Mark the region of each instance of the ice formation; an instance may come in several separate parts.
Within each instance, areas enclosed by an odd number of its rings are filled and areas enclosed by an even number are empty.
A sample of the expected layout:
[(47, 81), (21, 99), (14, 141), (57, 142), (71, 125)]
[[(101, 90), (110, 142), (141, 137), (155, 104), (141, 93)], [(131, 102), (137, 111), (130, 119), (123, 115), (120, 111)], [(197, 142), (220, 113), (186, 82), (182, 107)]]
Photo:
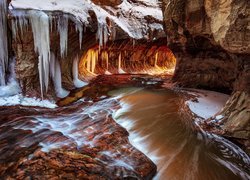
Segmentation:
[[(124, 32), (131, 38), (136, 39), (148, 38), (149, 31), (164, 31), (161, 22), (163, 20), (162, 13), (158, 0), (149, 1), (149, 0), (144, 1), (138, 0), (134, 2), (125, 0), (119, 5), (115, 7), (97, 5), (89, 0), (46, 0), (33, 2), (33, 0), (13, 0), (10, 2), (9, 9), (14, 17), (12, 21), (12, 29), (14, 38), (16, 37), (17, 33), (23, 35), (29, 21), (32, 27), (35, 49), (39, 61), (38, 65), (41, 95), (48, 90), (50, 76), (58, 78), (56, 74), (50, 74), (50, 56), (50, 32), (55, 25), (54, 24), (56, 19), (57, 26), (57, 30), (60, 36), (60, 51), (61, 57), (67, 56), (68, 42), (68, 28), (69, 18), (74, 22), (76, 31), (79, 33), (79, 44), (81, 50), (83, 41), (84, 29), (89, 23), (90, 16), (89, 12), (94, 12), (96, 16), (98, 25), (97, 38), (99, 41), (99, 47), (104, 47), (108, 40), (114, 39), (116, 36), (117, 28), (121, 29)], [(2, 40), (0, 43), (0, 56), (1, 60), (0, 69), (0, 84), (5, 84), (6, 64), (8, 60), (6, 25), (6, 0), (0, 0), (0, 6), (2, 15), (0, 18), (0, 36)], [(87, 58), (86, 65), (87, 69), (91, 74), (95, 75), (95, 70), (99, 55), (93, 54)], [(78, 70), (76, 63), (73, 67), (74, 83), (76, 87), (83, 86), (83, 82), (79, 80), (77, 74)], [(64, 15), (58, 18), (53, 18), (51, 15), (53, 11), (59, 11), (64, 12)], [(119, 57), (118, 63), (119, 73), (125, 73), (121, 67), (121, 57)], [(109, 66), (108, 55), (104, 55), (107, 62), (107, 67), (106, 74), (110, 74), (108, 70)], [(147, 17), (150, 16), (156, 19), (156, 21), (148, 22)], [(61, 88), (58, 84), (54, 86), (60, 89)], [(77, 63), (76, 59), (74, 62)]]
[(58, 29), (60, 36), (60, 43), (61, 57), (65, 57), (63, 56), (67, 55), (68, 38), (68, 16), (66, 15), (61, 16), (63, 17), (59, 17), (58, 24)]
[(61, 71), (60, 63), (59, 62), (55, 57), (54, 53), (51, 52), (50, 55), (51, 55), (50, 60), (50, 72), (54, 85), (55, 90), (57, 97), (62, 98), (66, 97), (69, 93), (69, 92), (62, 88)]
[(10, 73), (10, 74), (8, 78), (7, 84), (4, 86), (0, 86), (0, 97), (12, 96), (17, 94), (21, 92), (21, 90), (17, 81), (16, 80), (16, 76), (14, 67), (15, 65), (15, 59), (11, 58), (10, 60), (10, 64), (8, 68), (8, 69)]
[[(65, 13), (72, 14), (80, 22), (84, 24), (89, 24), (88, 19), (90, 18), (89, 11), (95, 12), (97, 18), (98, 24), (98, 30), (97, 35), (101, 46), (106, 41), (108, 36), (116, 34), (114, 26), (117, 26), (121, 29), (132, 38), (137, 39), (148, 38), (148, 33), (155, 30), (159, 31), (163, 31), (163, 27), (161, 23), (160, 23), (163, 19), (162, 11), (158, 0), (154, 0), (150, 1), (148, 0), (144, 1), (138, 0), (134, 2), (132, 1), (125, 0), (119, 5), (114, 7), (106, 6), (102, 6), (95, 4), (89, 0), (50, 0), (36, 1), (34, 4), (34, 0), (11, 0), (11, 9), (31, 9), (49, 11), (61, 11)], [(148, 22), (146, 17), (151, 16), (157, 20), (153, 22)], [(108, 19), (110, 20), (113, 27), (110, 28), (106, 21)], [(113, 30), (115, 32), (110, 32)]]
[(118, 70), (119, 74), (125, 74), (126, 72), (122, 69), (121, 65), (122, 61), (122, 56), (120, 52), (118, 60)]
[(1, 86), (5, 85), (6, 81), (6, 77), (5, 77), (8, 65), (8, 55), (7, 32), (7, 7), (6, 0), (0, 0), (0, 86)]
[(42, 97), (43, 99), (43, 92), (48, 90), (49, 78), (49, 72), (50, 52), (50, 44), (49, 23), (49, 18), (47, 14), (42, 11), (30, 10), (28, 12), (32, 28), (33, 36), (34, 40), (35, 52), (37, 52), (39, 57), (38, 69), (39, 71), (40, 85)]
[(75, 86), (75, 87), (80, 88), (88, 84), (84, 82), (79, 79), (78, 74), (78, 70), (79, 58), (78, 56), (74, 59), (73, 64), (73, 70), (72, 68), (73, 76), (73, 82)]

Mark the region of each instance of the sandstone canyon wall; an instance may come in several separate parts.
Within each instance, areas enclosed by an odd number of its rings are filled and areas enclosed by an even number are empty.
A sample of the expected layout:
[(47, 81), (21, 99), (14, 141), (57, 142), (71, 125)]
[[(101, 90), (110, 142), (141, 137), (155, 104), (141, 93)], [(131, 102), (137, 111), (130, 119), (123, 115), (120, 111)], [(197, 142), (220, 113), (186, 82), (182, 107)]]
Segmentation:
[(222, 121), (222, 127), (224, 135), (244, 140), (245, 145), (249, 146), (250, 130), (250, 51), (250, 1), (246, 0), (239, 0), (235, 1), (229, 0), (226, 1), (222, 0), (163, 0), (163, 9), (165, 30), (167, 35), (169, 47), (172, 49), (177, 58), (177, 64), (174, 79), (180, 86), (189, 87), (200, 87), (225, 92), (232, 92), (232, 96), (221, 113), (224, 117)]
[[(154, 2), (136, 0), (138, 1), (116, 1), (112, 0), (106, 1), (99, 0), (87, 1), (82, 1), (76, 0), (73, 4), (70, 0), (63, 3), (53, 3), (49, 0), (33, 4), (31, 0), (26, 1), (20, 0), (15, 1), (10, 1), (9, 8), (8, 24), (12, 35), (11, 43), (16, 59), (16, 67), (17, 77), (21, 84), (24, 94), (34, 94), (39, 86), (45, 95), (53, 94), (53, 78), (49, 78), (51, 73), (44, 73), (49, 69), (48, 62), (52, 53), (60, 64), (62, 76), (62, 83), (65, 88), (69, 90), (73, 88), (73, 74), (72, 70), (73, 62), (76, 58), (81, 58), (87, 51), (91, 47), (98, 44), (102, 47), (109, 41), (115, 41), (123, 39), (131, 42), (133, 38), (136, 41), (144, 40), (144, 42), (155, 40), (165, 36), (162, 24), (162, 12), (157, 0)], [(49, 38), (46, 42), (38, 42), (37, 40), (41, 41), (40, 36)], [(38, 30), (43, 28), (43, 31)]]

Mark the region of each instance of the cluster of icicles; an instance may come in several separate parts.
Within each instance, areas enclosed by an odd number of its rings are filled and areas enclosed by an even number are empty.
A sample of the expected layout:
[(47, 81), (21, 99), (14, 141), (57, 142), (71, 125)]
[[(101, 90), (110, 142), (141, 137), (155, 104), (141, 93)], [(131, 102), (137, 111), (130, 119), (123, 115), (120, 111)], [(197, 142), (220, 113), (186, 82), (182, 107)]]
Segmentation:
[[(28, 28), (28, 23), (30, 23), (32, 28), (33, 36), (34, 40), (35, 52), (38, 53), (39, 61), (38, 66), (40, 82), (41, 93), (43, 98), (43, 92), (47, 92), (49, 83), (49, 78), (51, 77), (54, 83), (55, 90), (58, 97), (63, 97), (67, 96), (69, 92), (63, 89), (61, 83), (61, 75), (60, 64), (55, 57), (54, 53), (50, 51), (50, 31), (52, 31), (53, 22), (53, 17), (49, 15), (42, 11), (30, 10), (26, 14), (20, 13), (15, 14), (15, 18), (12, 22), (13, 36), (16, 37), (16, 34), (19, 28), (22, 35), (25, 28)], [(57, 29), (60, 36), (60, 50), (62, 59), (67, 54), (68, 38), (68, 28), (69, 16), (65, 14), (57, 19)], [(101, 47), (108, 41), (108, 32), (106, 24), (99, 24), (97, 34), (97, 38)], [(76, 87), (82, 87), (85, 83), (78, 79), (78, 67), (77, 67), (79, 59), (77, 57), (73, 63), (73, 82)], [(80, 22), (76, 20), (71, 18), (74, 22), (76, 30), (79, 34), (79, 38), (80, 50), (82, 45), (83, 33), (83, 26)]]
[[(35, 51), (38, 55), (38, 66), (40, 85), (41, 95), (43, 99), (43, 93), (48, 91), (50, 77), (52, 78), (57, 96), (59, 97), (63, 97), (67, 96), (69, 92), (63, 89), (61, 83), (61, 73), (60, 64), (51, 50), (50, 45), (50, 32), (55, 21), (52, 16), (42, 11), (34, 10), (30, 10), (23, 12), (15, 12), (15, 17), (12, 21), (12, 32), (14, 40), (19, 32), (22, 36), (31, 24), (33, 35)], [(5, 85), (6, 80), (5, 75), (7, 70), (5, 69), (8, 65), (8, 55), (7, 32), (7, 16), (6, 18), (7, 9), (6, 0), (0, 0), (0, 8), (1, 12), (0, 21), (0, 61), (0, 85)], [(60, 52), (62, 58), (67, 55), (68, 37), (68, 27), (69, 17), (74, 22), (76, 30), (79, 34), (80, 50), (82, 45), (83, 33), (84, 27), (82, 23), (73, 18), (65, 14), (57, 19), (57, 29), (60, 36)], [(105, 45), (109, 37), (107, 24), (98, 23), (97, 39), (99, 39), (100, 46)], [(78, 79), (78, 70), (77, 65), (79, 60), (76, 58), (73, 63), (73, 81), (76, 87), (81, 87), (87, 83), (85, 83)]]

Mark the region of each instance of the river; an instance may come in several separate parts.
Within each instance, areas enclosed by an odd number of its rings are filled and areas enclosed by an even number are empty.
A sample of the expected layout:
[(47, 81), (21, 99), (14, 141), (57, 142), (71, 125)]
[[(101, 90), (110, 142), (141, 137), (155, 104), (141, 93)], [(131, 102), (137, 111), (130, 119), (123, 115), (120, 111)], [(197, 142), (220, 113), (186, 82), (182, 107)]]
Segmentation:
[(221, 137), (201, 130), (197, 131), (191, 117), (187, 115), (183, 109), (183, 101), (182, 97), (179, 93), (172, 90), (156, 90), (140, 88), (124, 88), (111, 92), (110, 94), (119, 98), (122, 104), (122, 108), (113, 115), (117, 122), (127, 129), (130, 134), (130, 142), (137, 148), (144, 153), (156, 163), (158, 169), (158, 173), (155, 179), (183, 179), (187, 180), (200, 179), (250, 179), (249, 173), (250, 161), (248, 156), (238, 147), (229, 141)]

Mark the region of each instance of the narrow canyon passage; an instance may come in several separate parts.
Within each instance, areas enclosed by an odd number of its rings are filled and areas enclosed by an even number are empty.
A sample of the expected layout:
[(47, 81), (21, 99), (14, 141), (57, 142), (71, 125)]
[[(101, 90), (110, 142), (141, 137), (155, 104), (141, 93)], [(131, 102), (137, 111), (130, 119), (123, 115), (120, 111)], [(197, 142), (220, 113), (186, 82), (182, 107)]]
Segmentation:
[(82, 180), (123, 180), (173, 180), (220, 180), (229, 179), (250, 180), (250, 30), (249, 26), (250, 12), (250, 1), (246, 0), (229, 1), (221, 0), (46, 0), (39, 1), (28, 0), (0, 0), (0, 180), (25, 179)]

